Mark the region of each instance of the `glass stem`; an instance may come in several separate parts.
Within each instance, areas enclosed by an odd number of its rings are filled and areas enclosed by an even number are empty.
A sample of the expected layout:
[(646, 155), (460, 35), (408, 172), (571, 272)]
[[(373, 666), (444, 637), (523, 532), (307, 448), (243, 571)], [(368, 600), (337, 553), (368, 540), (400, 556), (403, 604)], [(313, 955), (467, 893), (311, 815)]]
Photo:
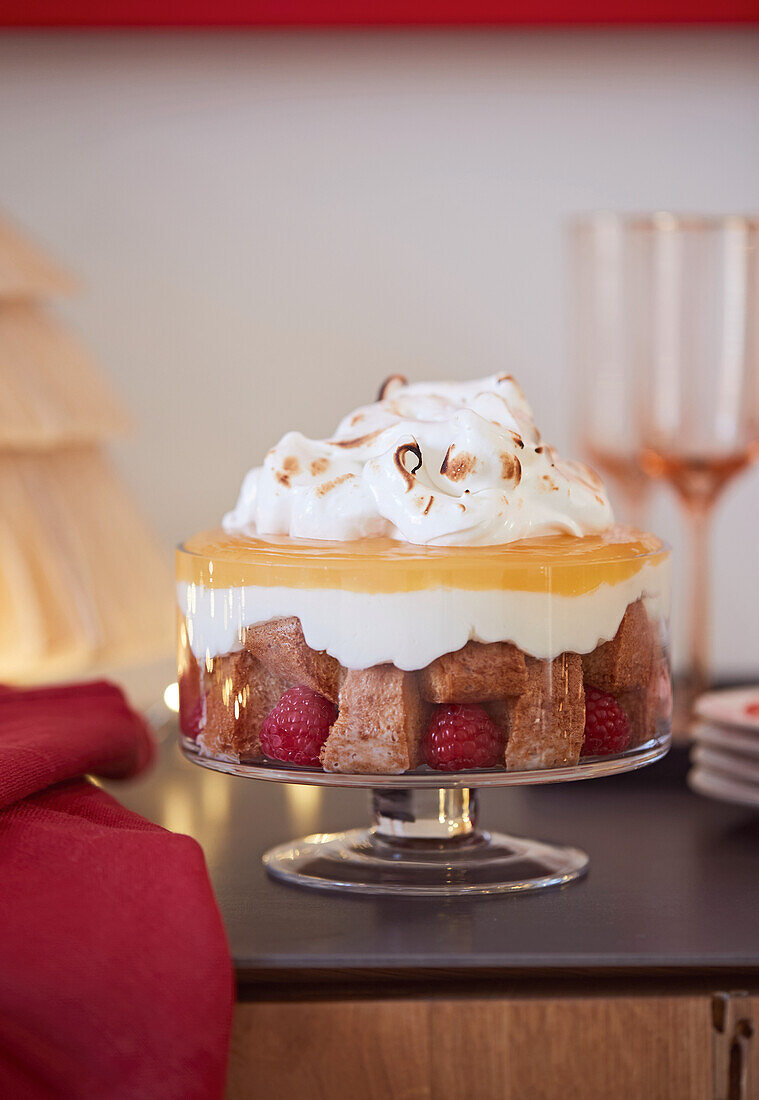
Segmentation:
[(373, 830), (375, 835), (394, 840), (429, 840), (442, 841), (471, 836), (476, 833), (477, 806), (476, 791), (468, 788), (455, 789), (375, 789), (372, 796), (374, 821)]
[(689, 632), (689, 663), (686, 676), (686, 696), (684, 700), (687, 707), (686, 722), (690, 721), (692, 705), (698, 695), (708, 688), (710, 677), (711, 590), (709, 564), (712, 503), (691, 501), (687, 509), (690, 531), (691, 574), (689, 588), (691, 596)]

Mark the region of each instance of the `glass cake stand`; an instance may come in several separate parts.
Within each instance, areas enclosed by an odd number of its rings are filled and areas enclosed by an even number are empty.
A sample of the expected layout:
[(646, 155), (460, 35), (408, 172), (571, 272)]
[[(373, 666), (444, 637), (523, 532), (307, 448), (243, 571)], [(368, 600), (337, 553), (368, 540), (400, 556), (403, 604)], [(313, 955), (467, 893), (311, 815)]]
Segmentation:
[(262, 860), (270, 876), (303, 887), (376, 895), (429, 896), (481, 895), (528, 892), (568, 883), (584, 875), (590, 861), (583, 850), (483, 830), (478, 826), (477, 789), (565, 782), (613, 775), (642, 767), (663, 758), (669, 747), (668, 734), (618, 756), (592, 759), (573, 767), (511, 772), (496, 770), (445, 773), (425, 768), (408, 775), (346, 775), (274, 764), (240, 764), (200, 755), (194, 742), (182, 736), (181, 750), (192, 762), (215, 771), (274, 782), (337, 787), (363, 788), (372, 792), (373, 823), (367, 828), (356, 828), (337, 833), (311, 835), (276, 846), (265, 853)]

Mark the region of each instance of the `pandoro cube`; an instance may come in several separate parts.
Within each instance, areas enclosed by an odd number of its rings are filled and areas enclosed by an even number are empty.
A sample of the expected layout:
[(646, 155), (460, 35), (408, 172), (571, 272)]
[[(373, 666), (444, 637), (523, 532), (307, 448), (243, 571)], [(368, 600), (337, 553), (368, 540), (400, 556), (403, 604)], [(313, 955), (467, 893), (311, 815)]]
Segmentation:
[(325, 771), (367, 774), (400, 774), (420, 764), (420, 742), (424, 730), (427, 708), (420, 696), (416, 676), (386, 664), (367, 669), (347, 671), (339, 696), (339, 714), (322, 749), (321, 760)]
[(573, 653), (564, 653), (552, 661), (542, 661), (527, 657), (527, 687), (520, 697), (512, 701), (508, 718), (508, 737), (505, 753), (505, 763), (508, 770), (530, 770), (574, 765), (578, 763), (584, 738), (585, 708), (582, 663), (580, 656)]
[(460, 649), (437, 658), (420, 673), (421, 692), (424, 699), (436, 703), (481, 703), (521, 694), (526, 689), (527, 677), (524, 653), (514, 645), (504, 642), (486, 644), (470, 641)]
[(598, 646), (591, 652), (582, 656), (583, 673), (586, 684), (604, 692), (617, 694), (645, 686), (648, 682), (651, 670), (654, 642), (654, 632), (642, 600), (638, 600), (628, 606), (618, 629), (613, 639)]
[(197, 742), (201, 752), (207, 755), (238, 761), (261, 760), (260, 730), (264, 720), (276, 704), (287, 685), (280, 677), (274, 675), (248, 652), (242, 651), (213, 658), (203, 670), (203, 683), (205, 694), (205, 721)]
[(652, 647), (652, 660), (647, 682), (640, 687), (618, 694), (617, 699), (628, 717), (631, 728), (631, 747), (643, 744), (655, 735), (661, 723), (669, 721), (671, 717), (672, 701), (670, 674), (663, 648), (656, 639)]
[(655, 702), (648, 687), (640, 687), (618, 694), (617, 700), (629, 719), (631, 731), (630, 748), (643, 744), (654, 735), (657, 721)]
[(335, 703), (338, 701), (342, 668), (337, 660), (325, 652), (311, 649), (306, 643), (300, 621), (296, 616), (277, 619), (248, 628), (245, 635), (244, 644), (249, 653), (262, 663), (270, 672), (293, 684), (304, 685)]

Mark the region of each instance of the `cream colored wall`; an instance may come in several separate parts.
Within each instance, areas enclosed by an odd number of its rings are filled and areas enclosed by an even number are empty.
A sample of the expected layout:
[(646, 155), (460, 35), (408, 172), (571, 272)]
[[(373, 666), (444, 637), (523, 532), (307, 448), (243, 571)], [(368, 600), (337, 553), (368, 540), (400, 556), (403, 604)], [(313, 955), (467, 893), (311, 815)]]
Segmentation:
[[(608, 32), (327, 35), (29, 35), (0, 38), (0, 202), (83, 275), (88, 292), (65, 309), (100, 356), (136, 418), (137, 434), (117, 450), (118, 462), (166, 543), (215, 520), (233, 501), (242, 474), (288, 426), (326, 434), (342, 411), (370, 397), (381, 377), (397, 370), (416, 378), (470, 376), (508, 368), (523, 381), (545, 434), (564, 447), (571, 437), (566, 411), (571, 392), (564, 332), (560, 227), (565, 213), (594, 207), (728, 209), (759, 208), (759, 36), (751, 31)], [(734, 487), (719, 514), (717, 647), (719, 668), (726, 671), (759, 666), (756, 548), (759, 523), (759, 474)], [(660, 502), (654, 522), (680, 545), (673, 509)]]

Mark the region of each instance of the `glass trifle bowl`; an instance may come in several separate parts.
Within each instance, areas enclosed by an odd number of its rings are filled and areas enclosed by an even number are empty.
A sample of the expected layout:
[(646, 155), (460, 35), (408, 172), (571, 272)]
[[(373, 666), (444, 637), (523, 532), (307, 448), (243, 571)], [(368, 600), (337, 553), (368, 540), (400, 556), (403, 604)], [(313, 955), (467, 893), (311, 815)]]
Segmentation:
[[(588, 856), (576, 849), (484, 832), (477, 825), (476, 788), (573, 780), (628, 770), (659, 759), (668, 748), (671, 701), (668, 648), (669, 549), (653, 535), (614, 525), (601, 485), (589, 471), (560, 461), (522, 414), (513, 417), (514, 380), (486, 379), (452, 395), (465, 411), (466, 450), (455, 412), (432, 420), (427, 391), (405, 386), (351, 416), (381, 421), (377, 434), (357, 446), (379, 452), (380, 461), (351, 453), (349, 461), (362, 471), (371, 463), (381, 491), (387, 437), (401, 492), (418, 497), (416, 542), (400, 536), (397, 492), (391, 492), (392, 535), (376, 521), (363, 486), (349, 488), (359, 499), (316, 507), (349, 479), (324, 462), (346, 434), (345, 421), (331, 441), (307, 441), (291, 432), (267, 457), (273, 477), (285, 476), (271, 494), (280, 531), (260, 530), (274, 525), (266, 508), (265, 465), (224, 527), (191, 537), (177, 552), (180, 718), (183, 751), (198, 764), (236, 774), (285, 782), (366, 787), (373, 791), (374, 821), (370, 828), (300, 839), (267, 852), (263, 858), (271, 874), (303, 885), (380, 893), (441, 894), (521, 891), (567, 882), (584, 873)], [(509, 412), (480, 435), (508, 434), (511, 449), (499, 451), (496, 475), (507, 488), (475, 480), (485, 445), (472, 445), (477, 385), (487, 394), (475, 416), (494, 411), (494, 393)], [(299, 507), (314, 513), (323, 527), (361, 537), (323, 538), (293, 521)], [(477, 519), (478, 542), (461, 525), (451, 533), (451, 502)], [(447, 488), (442, 526), (422, 523)], [(303, 479), (305, 504), (294, 499), (293, 484), (310, 463), (313, 470)], [(463, 454), (462, 476), (443, 481)], [(504, 515), (515, 538), (492, 540), (504, 527)], [(411, 405), (416, 416), (389, 417)]]

